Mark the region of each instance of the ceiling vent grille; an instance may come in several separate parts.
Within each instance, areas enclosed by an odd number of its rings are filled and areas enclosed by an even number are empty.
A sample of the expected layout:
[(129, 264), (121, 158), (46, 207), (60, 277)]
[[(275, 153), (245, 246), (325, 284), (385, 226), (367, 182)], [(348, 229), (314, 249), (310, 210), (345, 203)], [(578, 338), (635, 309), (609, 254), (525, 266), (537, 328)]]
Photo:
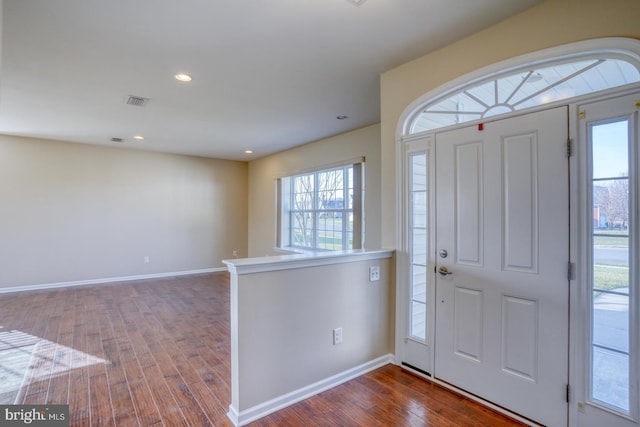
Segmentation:
[(114, 137), (110, 139), (112, 140), (110, 141), (115, 142), (122, 142), (124, 141), (123, 138)]
[(126, 104), (129, 105), (143, 107), (148, 103), (149, 99), (132, 95), (128, 95), (127, 99), (126, 100)]

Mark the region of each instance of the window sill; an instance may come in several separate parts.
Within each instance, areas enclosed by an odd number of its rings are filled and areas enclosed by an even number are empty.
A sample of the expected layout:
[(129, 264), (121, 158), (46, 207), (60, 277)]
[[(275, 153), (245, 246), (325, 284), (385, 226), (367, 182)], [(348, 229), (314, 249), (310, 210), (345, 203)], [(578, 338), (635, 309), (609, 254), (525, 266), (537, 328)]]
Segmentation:
[(284, 255), (294, 255), (298, 254), (317, 255), (328, 253), (346, 252), (350, 252), (342, 250), (338, 251), (334, 250), (318, 249), (284, 246), (286, 247), (274, 247), (273, 250), (274, 252), (283, 254)]

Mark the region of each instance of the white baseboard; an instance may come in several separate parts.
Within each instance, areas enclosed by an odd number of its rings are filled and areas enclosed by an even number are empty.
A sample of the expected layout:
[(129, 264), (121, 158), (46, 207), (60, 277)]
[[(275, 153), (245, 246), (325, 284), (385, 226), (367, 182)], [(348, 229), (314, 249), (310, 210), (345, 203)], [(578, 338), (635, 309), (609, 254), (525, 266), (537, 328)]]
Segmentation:
[(141, 275), (86, 280), (30, 285), (0, 288), (0, 293), (5, 293), (27, 291), (40, 290), (67, 287), (90, 285), (106, 283), (131, 281), (182, 276), (227, 271), (226, 267), (213, 268), (175, 272), (158, 273)]
[(229, 408), (228, 416), (235, 426), (243, 426), (260, 418), (327, 390), (378, 368), (394, 362), (394, 355), (388, 354), (348, 370), (281, 396), (250, 408), (239, 412), (232, 404)]

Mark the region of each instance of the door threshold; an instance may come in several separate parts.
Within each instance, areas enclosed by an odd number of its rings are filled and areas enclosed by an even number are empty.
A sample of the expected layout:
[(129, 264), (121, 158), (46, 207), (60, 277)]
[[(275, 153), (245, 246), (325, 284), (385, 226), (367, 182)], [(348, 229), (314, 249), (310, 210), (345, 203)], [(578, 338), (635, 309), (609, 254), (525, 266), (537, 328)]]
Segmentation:
[(414, 373), (420, 374), (420, 376), (423, 376), (429, 379), (433, 379), (431, 373), (411, 365), (405, 362), (401, 362), (402, 367)]
[(514, 420), (533, 427), (543, 427), (545, 426), (511, 411), (505, 408), (455, 386), (447, 382), (434, 377), (428, 373), (404, 363), (402, 363), (401, 368), (415, 375), (432, 382), (457, 394), (461, 395), (482, 405), (492, 410), (508, 417)]

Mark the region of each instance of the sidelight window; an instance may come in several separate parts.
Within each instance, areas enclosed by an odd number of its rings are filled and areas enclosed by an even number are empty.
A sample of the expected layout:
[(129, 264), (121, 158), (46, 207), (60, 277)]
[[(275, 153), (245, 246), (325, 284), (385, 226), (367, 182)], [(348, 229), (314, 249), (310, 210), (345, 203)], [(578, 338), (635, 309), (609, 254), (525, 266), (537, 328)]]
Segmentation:
[(630, 223), (629, 160), (629, 119), (619, 119), (591, 124), (590, 129), (591, 166), (592, 222), (591, 247), (591, 347), (590, 354), (591, 400), (626, 414), (630, 412), (630, 287), (630, 235), (634, 224)]
[(410, 321), (409, 336), (422, 341), (426, 340), (427, 283), (428, 278), (427, 269), (427, 249), (428, 227), (427, 203), (428, 197), (427, 188), (427, 155), (423, 153), (410, 154), (409, 161), (409, 195), (409, 229), (410, 251)]

